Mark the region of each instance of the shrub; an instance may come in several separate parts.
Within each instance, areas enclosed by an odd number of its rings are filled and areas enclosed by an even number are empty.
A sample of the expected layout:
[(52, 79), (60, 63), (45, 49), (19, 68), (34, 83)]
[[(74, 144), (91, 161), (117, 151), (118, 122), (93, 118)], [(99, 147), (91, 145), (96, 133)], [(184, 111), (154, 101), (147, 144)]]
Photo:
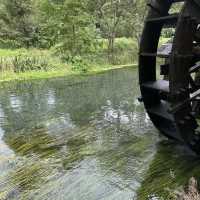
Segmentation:
[(85, 60), (80, 56), (77, 56), (73, 57), (70, 61), (70, 62), (72, 65), (72, 70), (75, 71), (80, 71), (86, 73), (88, 70), (89, 66), (87, 61)]
[[(112, 57), (112, 63), (119, 64), (123, 64), (121, 65), (133, 63), (137, 62), (137, 58), (138, 54), (137, 55), (138, 49), (137, 42), (131, 38), (126, 38), (122, 37), (124, 38), (116, 38), (114, 46), (114, 51)], [(98, 46), (97, 51), (93, 54), (89, 55), (85, 55), (84, 58), (86, 57), (87, 59), (88, 60), (94, 63), (101, 64), (99, 65), (111, 63), (110, 60), (110, 55), (108, 55), (108, 40), (106, 39), (99, 39), (98, 42)]]
[(115, 42), (115, 51), (137, 51), (137, 44), (133, 39), (129, 38), (124, 38), (124, 37), (122, 38), (117, 38)]

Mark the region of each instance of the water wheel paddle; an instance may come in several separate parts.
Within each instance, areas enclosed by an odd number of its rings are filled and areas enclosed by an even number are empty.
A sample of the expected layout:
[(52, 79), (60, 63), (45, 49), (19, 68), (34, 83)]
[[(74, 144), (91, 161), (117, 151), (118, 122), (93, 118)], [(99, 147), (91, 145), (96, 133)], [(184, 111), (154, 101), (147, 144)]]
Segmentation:
[[(197, 153), (200, 153), (200, 135), (198, 120), (200, 113), (200, 41), (200, 0), (188, 0), (184, 1), (176, 0), (153, 0), (148, 3), (149, 10), (142, 36), (139, 57), (139, 78), (142, 97), (143, 102), (151, 120), (161, 133), (170, 138), (175, 139), (188, 145), (191, 149)], [(165, 29), (172, 29), (173, 28), (175, 33), (170, 43), (166, 44), (164, 48), (158, 51), (158, 46), (162, 31)], [(173, 5), (178, 3), (183, 8), (177, 13), (170, 13)]]

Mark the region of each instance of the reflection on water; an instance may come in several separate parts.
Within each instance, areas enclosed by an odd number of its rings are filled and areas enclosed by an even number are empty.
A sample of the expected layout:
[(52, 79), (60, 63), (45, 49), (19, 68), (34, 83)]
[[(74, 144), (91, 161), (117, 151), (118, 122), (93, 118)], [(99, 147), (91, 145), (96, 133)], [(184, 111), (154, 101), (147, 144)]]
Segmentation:
[(136, 100), (139, 95), (137, 77), (137, 71), (133, 69), (121, 69), (94, 76), (86, 77), (80, 82), (73, 84), (64, 79), (57, 79), (6, 84), (0, 91), (0, 199), (73, 200), (89, 200), (104, 199), (108, 200), (151, 199), (158, 196), (169, 195), (170, 187), (176, 187), (181, 184), (194, 172), (199, 172), (190, 169), (187, 177), (183, 176), (191, 166), (197, 169), (198, 163), (193, 156), (192, 165), (188, 166), (188, 161), (191, 157), (183, 153), (183, 149), (167, 141), (161, 142), (155, 129), (151, 123), (141, 104)]

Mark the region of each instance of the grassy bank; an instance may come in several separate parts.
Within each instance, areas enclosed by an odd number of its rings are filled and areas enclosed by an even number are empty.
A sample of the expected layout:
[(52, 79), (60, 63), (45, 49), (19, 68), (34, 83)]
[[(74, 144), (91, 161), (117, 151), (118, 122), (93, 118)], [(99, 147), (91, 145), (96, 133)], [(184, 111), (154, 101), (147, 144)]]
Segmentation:
[(109, 61), (110, 58), (107, 51), (107, 40), (99, 40), (98, 42), (99, 44), (97, 49), (92, 54), (86, 55), (70, 57), (67, 53), (59, 52), (56, 47), (49, 50), (33, 49), (0, 49), (0, 82), (16, 80), (40, 79), (57, 77), (61, 77), (73, 75), (87, 75), (102, 72), (108, 70), (130, 66), (136, 66), (137, 58), (136, 42), (129, 38), (118, 38), (115, 43), (115, 50), (112, 65)]
[[(41, 79), (57, 77), (61, 77), (73, 75), (87, 75), (102, 72), (108, 70), (130, 66), (137, 66), (138, 51), (136, 41), (130, 38), (116, 38), (115, 45), (114, 54), (112, 58), (114, 59), (112, 65), (109, 60), (110, 58), (107, 51), (107, 40), (102, 39), (98, 41), (98, 47), (94, 52), (89, 55), (85, 55), (72, 57), (69, 57), (67, 53), (59, 52), (57, 51), (56, 47), (49, 50), (33, 49), (0, 49), (0, 82), (16, 80)], [(170, 39), (166, 38), (161, 38), (159, 45), (165, 43)]]
[(104, 67), (100, 66), (96, 66), (89, 69), (87, 72), (75, 71), (67, 69), (60, 69), (48, 71), (30, 71), (26, 72), (16, 73), (9, 71), (5, 72), (0, 74), (0, 82), (4, 82), (22, 80), (43, 79), (53, 78), (57, 77), (74, 76), (80, 75), (84, 76), (93, 74), (98, 73), (104, 72), (110, 70), (117, 69), (125, 67), (135, 67), (138, 65), (134, 64), (129, 64), (131, 65), (113, 65), (115, 66), (109, 65)]

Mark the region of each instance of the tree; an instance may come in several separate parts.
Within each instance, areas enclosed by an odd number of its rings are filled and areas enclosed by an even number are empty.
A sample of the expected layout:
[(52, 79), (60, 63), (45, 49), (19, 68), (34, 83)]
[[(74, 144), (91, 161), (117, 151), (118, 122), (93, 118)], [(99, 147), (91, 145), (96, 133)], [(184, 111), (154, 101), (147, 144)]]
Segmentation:
[(32, 14), (33, 10), (32, 5), (32, 0), (3, 0), (2, 2), (0, 18), (0, 25), (1, 23), (0, 33), (2, 38), (16, 40), (20, 41), (23, 46), (24, 44), (27, 48), (28, 47), (32, 45), (36, 42), (35, 33), (37, 32), (37, 28), (34, 24)]
[(139, 48), (141, 36), (147, 12), (148, 9), (147, 8), (146, 0), (136, 0), (134, 3), (133, 9), (131, 10), (129, 10), (130, 15), (127, 18), (129, 22), (130, 26), (130, 27), (132, 30), (132, 36), (137, 40), (138, 46)]
[(88, 0), (72, 0), (54, 1), (50, 1), (46, 0), (42, 2), (41, 15), (42, 20), (43, 18), (41, 29), (46, 37), (46, 39), (49, 38), (50, 46), (55, 45), (58, 49), (64, 53), (68, 53), (73, 57), (76, 55), (80, 55), (84, 52), (85, 53), (89, 52), (93, 47), (94, 40), (95, 36), (95, 30), (94, 21), (92, 17), (88, 11)]
[(89, 53), (92, 48), (94, 40), (95, 34), (95, 29), (94, 22), (92, 17), (88, 12), (88, 1), (86, 0), (66, 0), (63, 9), (63, 14), (62, 23), (61, 27), (60, 38), (63, 42), (64, 48), (72, 53), (72, 56), (76, 55), (80, 55), (83, 53)]
[[(129, 19), (133, 19), (133, 11), (131, 11), (135, 9), (136, 0), (93, 0), (94, 14), (96, 18), (97, 23), (99, 26), (101, 31), (102, 37), (108, 39), (108, 53), (111, 63), (114, 63), (114, 48), (115, 40), (118, 35), (123, 37), (122, 32), (125, 36), (127, 34), (122, 31), (123, 29), (124, 31), (125, 27), (129, 30), (132, 23), (132, 21)], [(131, 25), (126, 22), (131, 22)]]

